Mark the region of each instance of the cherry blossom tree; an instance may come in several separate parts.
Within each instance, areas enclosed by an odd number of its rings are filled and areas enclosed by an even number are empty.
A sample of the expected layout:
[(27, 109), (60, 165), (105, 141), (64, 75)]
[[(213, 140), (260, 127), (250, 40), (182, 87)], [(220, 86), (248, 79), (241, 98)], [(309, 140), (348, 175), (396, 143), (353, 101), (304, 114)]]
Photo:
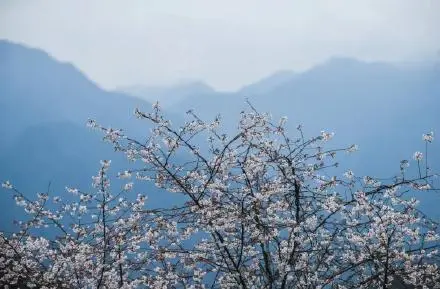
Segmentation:
[[(305, 138), (301, 125), (297, 127), (296, 137), (286, 133), (286, 118), (274, 122), (269, 115), (257, 112), (251, 105), (247, 112), (242, 112), (236, 134), (229, 136), (221, 132), (220, 117), (206, 123), (189, 110), (189, 120), (176, 129), (162, 114), (157, 103), (150, 113), (135, 111), (136, 117), (154, 124), (153, 128), (145, 140), (132, 139), (121, 130), (109, 129), (89, 120), (90, 126), (104, 133), (104, 138), (133, 162), (133, 167), (117, 175), (126, 182), (121, 189), (110, 188), (109, 161), (102, 161), (100, 171), (93, 179), (94, 192), (84, 192), (78, 189), (66, 188), (76, 201), (69, 201), (64, 197), (39, 194), (32, 200), (27, 198), (12, 184), (6, 182), (2, 185), (11, 191), (18, 205), (23, 207), (29, 218), (18, 223), (21, 230), (14, 234), (0, 233), (0, 283), (4, 285), (45, 288), (392, 288), (393, 279), (425, 288), (440, 288), (440, 272), (437, 264), (439, 239), (436, 223), (418, 210), (414, 193), (435, 191), (435, 178), (421, 152), (416, 152), (412, 161), (401, 161), (399, 174), (395, 178), (381, 180), (367, 176), (356, 176), (350, 169), (342, 173), (336, 159), (339, 154), (350, 154), (358, 148), (354, 145), (337, 149), (327, 149), (334, 134), (324, 131), (312, 138)], [(147, 196), (133, 192), (133, 182), (154, 182), (157, 187), (185, 196), (185, 203), (166, 208), (146, 208)], [(423, 136), (427, 148), (435, 136), (431, 133)], [(56, 232), (52, 237), (42, 234), (41, 230)], [(417, 169), (413, 176), (410, 164)]]

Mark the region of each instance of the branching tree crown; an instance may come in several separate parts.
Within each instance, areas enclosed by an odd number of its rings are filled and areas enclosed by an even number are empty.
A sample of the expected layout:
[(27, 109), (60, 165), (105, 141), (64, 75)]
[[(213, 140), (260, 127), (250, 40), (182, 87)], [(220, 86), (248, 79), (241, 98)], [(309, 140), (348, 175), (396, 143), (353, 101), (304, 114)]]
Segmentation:
[[(20, 232), (13, 234), (0, 233), (0, 283), (5, 285), (50, 288), (389, 288), (396, 278), (407, 284), (438, 288), (440, 273), (436, 263), (438, 239), (436, 224), (417, 209), (418, 201), (406, 194), (416, 191), (433, 191), (435, 180), (427, 165), (423, 167), (423, 153), (415, 152), (413, 161), (401, 161), (401, 173), (394, 178), (386, 180), (357, 176), (349, 169), (342, 175), (333, 175), (337, 154), (351, 153), (358, 148), (354, 145), (339, 149), (325, 149), (333, 134), (324, 131), (314, 138), (305, 138), (300, 125), (296, 137), (289, 136), (285, 129), (286, 118), (274, 123), (269, 115), (257, 112), (253, 107), (242, 113), (236, 135), (228, 136), (220, 132), (220, 118), (205, 123), (189, 110), (191, 119), (178, 129), (162, 116), (159, 106), (155, 104), (151, 113), (135, 111), (137, 117), (155, 124), (150, 135), (143, 141), (132, 139), (121, 130), (107, 129), (90, 120), (90, 126), (104, 133), (104, 139), (137, 164), (136, 168), (119, 173), (117, 177), (128, 180), (122, 190), (111, 189), (108, 171), (111, 161), (103, 161), (101, 168), (93, 180), (94, 192), (87, 193), (73, 188), (66, 189), (76, 197), (76, 201), (65, 201), (62, 197), (39, 193), (35, 200), (28, 199), (7, 181), (2, 185), (13, 192), (17, 204), (23, 207), (30, 218), (20, 222)], [(187, 201), (177, 207), (146, 209), (146, 195), (133, 193), (133, 180), (154, 182), (157, 187), (186, 196)], [(36, 227), (57, 230), (56, 238), (46, 237), (33, 233)], [(414, 177), (407, 172), (410, 162), (414, 162), (418, 169)], [(422, 136), (427, 144), (433, 141), (433, 133)], [(203, 148), (195, 139), (207, 138)]]

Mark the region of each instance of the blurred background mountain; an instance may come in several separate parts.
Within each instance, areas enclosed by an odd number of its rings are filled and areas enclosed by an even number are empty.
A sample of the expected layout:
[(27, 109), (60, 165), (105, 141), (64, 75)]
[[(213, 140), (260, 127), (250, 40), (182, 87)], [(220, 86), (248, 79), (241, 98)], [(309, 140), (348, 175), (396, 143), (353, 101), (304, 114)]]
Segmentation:
[[(124, 129), (129, 134), (139, 138), (147, 137), (150, 125), (133, 117), (133, 110), (137, 107), (149, 111), (152, 102), (158, 100), (162, 103), (166, 113), (176, 125), (183, 122), (187, 110), (192, 109), (205, 120), (213, 119), (217, 114), (221, 114), (226, 132), (231, 133), (235, 130), (240, 111), (249, 109), (245, 101), (249, 100), (255, 108), (262, 112), (269, 112), (276, 118), (287, 115), (290, 134), (296, 134), (295, 127), (301, 123), (307, 135), (317, 135), (322, 130), (335, 132), (335, 140), (329, 145), (333, 147), (358, 144), (361, 151), (349, 157), (342, 156), (341, 168), (352, 168), (359, 175), (367, 174), (378, 177), (387, 177), (398, 173), (400, 159), (411, 159), (413, 151), (425, 149), (421, 134), (438, 129), (440, 122), (440, 66), (434, 62), (427, 65), (401, 66), (377, 62), (369, 63), (347, 58), (333, 58), (304, 72), (280, 71), (234, 92), (219, 92), (200, 81), (179, 83), (171, 86), (155, 87), (138, 86), (121, 88), (116, 91), (103, 90), (71, 64), (58, 61), (43, 51), (6, 41), (0, 42), (0, 180), (9, 180), (30, 197), (36, 192), (46, 191), (49, 185), (51, 193), (64, 195), (64, 186), (90, 187), (91, 176), (97, 172), (100, 159), (112, 159), (115, 165), (114, 174), (120, 169), (129, 166), (120, 153), (115, 153), (110, 145), (102, 142), (101, 135), (86, 128), (85, 123), (90, 118), (95, 119), (104, 126)], [(11, 195), (1, 192), (0, 197), (1, 230), (13, 230), (12, 219), (20, 213), (20, 209), (14, 208)], [(176, 202), (176, 196), (161, 192), (149, 185), (144, 185), (137, 189), (148, 191), (151, 204), (172, 204)], [(437, 209), (440, 199), (438, 194), (420, 193), (423, 208), (433, 216), (440, 217)], [(440, 151), (438, 141), (434, 141), (430, 149), (429, 158), (435, 169), (439, 169)]]

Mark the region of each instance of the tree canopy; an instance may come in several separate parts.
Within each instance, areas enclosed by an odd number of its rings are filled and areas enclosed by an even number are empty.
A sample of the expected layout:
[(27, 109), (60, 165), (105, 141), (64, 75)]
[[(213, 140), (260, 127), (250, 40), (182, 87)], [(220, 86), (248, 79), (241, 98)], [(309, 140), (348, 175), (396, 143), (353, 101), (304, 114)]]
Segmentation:
[[(417, 208), (418, 202), (414, 195), (421, 192), (436, 191), (436, 174), (429, 169), (426, 154), (429, 143), (433, 141), (433, 133), (424, 134), (426, 153), (415, 152), (412, 159), (400, 162), (400, 173), (391, 178), (380, 179), (369, 176), (357, 176), (353, 171), (341, 169), (338, 159), (357, 150), (357, 145), (331, 149), (333, 133), (322, 131), (314, 137), (306, 137), (300, 125), (293, 135), (285, 130), (286, 117), (275, 122), (268, 114), (260, 113), (250, 105), (248, 111), (242, 112), (235, 135), (222, 134), (220, 116), (209, 123), (201, 119), (192, 111), (188, 111), (189, 120), (179, 127), (175, 127), (162, 114), (159, 105), (155, 104), (151, 112), (134, 111), (137, 118), (152, 123), (154, 127), (144, 140), (130, 138), (123, 130), (106, 128), (90, 119), (89, 126), (102, 132), (106, 140), (133, 162), (133, 167), (119, 173), (117, 177), (125, 181), (121, 189), (110, 187), (110, 161), (102, 161), (100, 170), (93, 178), (94, 192), (85, 192), (76, 188), (66, 188), (75, 200), (40, 192), (35, 199), (29, 199), (13, 184), (6, 182), (2, 185), (11, 191), (18, 205), (23, 207), (29, 218), (19, 221), (20, 231), (13, 234), (0, 233), (0, 284), (44, 288), (391, 288), (393, 280), (400, 279), (406, 284), (438, 288), (440, 273), (437, 265), (439, 236), (436, 223)], [(154, 182), (158, 187), (184, 196), (185, 201), (173, 207), (149, 208), (147, 195), (136, 192), (136, 182)], [(50, 229), (57, 233), (47, 236), (37, 232)]]

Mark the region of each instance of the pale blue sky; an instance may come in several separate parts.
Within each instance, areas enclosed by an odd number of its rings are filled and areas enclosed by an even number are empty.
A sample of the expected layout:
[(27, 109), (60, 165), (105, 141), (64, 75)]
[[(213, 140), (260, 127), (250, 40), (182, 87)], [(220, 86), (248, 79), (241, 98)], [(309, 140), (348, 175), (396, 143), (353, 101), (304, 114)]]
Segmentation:
[(333, 56), (345, 56), (368, 60), (379, 60), (395, 62), (410, 62), (436, 58), (440, 47), (440, 0), (336, 0), (332, 1), (316, 0), (295, 1), (291, 0), (264, 1), (260, 0), (235, 0), (212, 1), (201, 0), (117, 1), (110, 0), (100, 1), (40, 1), (2, 0), (0, 4), (0, 37), (44, 49), (60, 60), (72, 62), (98, 84), (110, 89), (116, 87), (137, 84), (167, 84), (184, 79), (200, 79), (220, 90), (232, 90), (281, 69), (304, 70)]

